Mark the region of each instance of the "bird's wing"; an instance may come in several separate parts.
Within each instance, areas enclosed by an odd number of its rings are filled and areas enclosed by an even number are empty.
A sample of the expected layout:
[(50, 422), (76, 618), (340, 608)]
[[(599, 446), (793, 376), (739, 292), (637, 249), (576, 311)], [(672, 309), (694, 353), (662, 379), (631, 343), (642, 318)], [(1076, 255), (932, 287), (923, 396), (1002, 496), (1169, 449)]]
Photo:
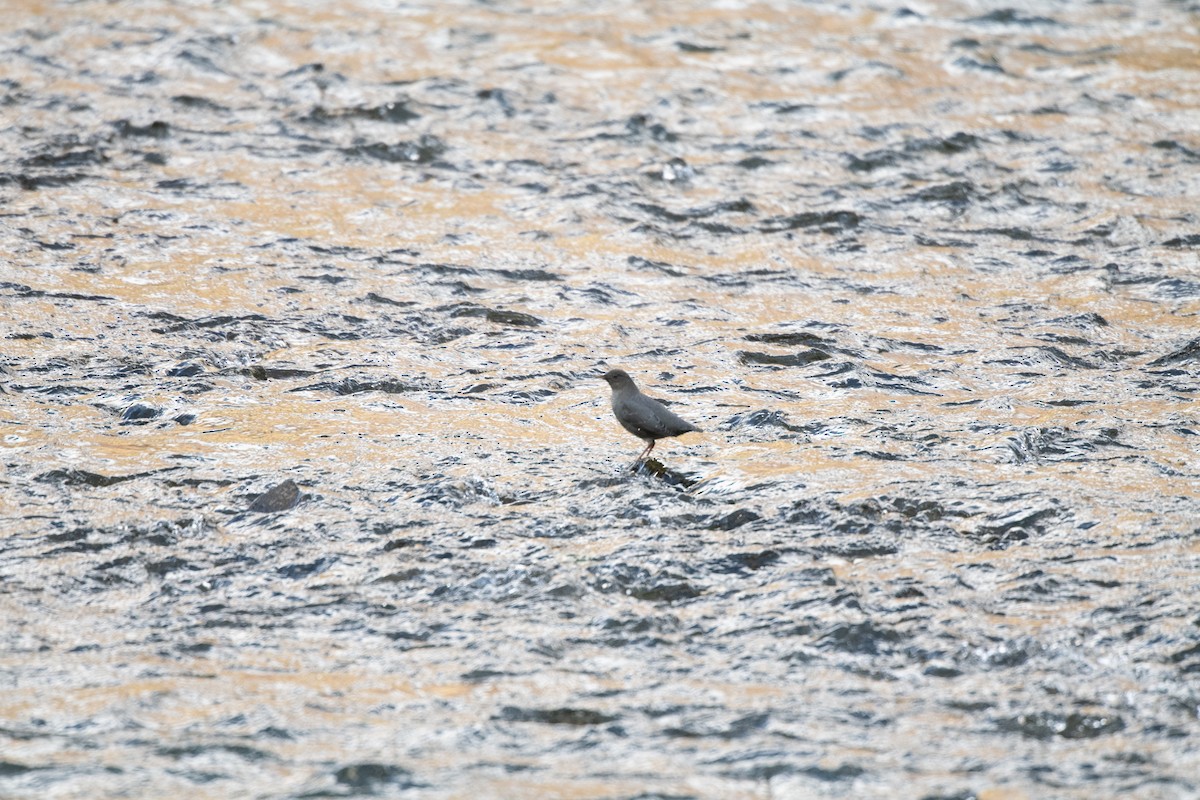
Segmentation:
[(661, 402), (645, 395), (642, 395), (630, 402), (623, 404), (622, 412), (629, 423), (658, 437), (666, 435), (677, 435), (697, 428), (672, 412)]

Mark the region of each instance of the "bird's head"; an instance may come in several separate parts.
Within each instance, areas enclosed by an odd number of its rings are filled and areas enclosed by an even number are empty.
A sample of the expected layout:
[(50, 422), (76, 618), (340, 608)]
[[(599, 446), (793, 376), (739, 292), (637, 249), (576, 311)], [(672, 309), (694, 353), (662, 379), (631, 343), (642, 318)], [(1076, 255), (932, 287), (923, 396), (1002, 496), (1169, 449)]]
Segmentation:
[(608, 383), (613, 390), (624, 388), (636, 388), (632, 379), (624, 370), (618, 369), (613, 369), (603, 375), (602, 379)]

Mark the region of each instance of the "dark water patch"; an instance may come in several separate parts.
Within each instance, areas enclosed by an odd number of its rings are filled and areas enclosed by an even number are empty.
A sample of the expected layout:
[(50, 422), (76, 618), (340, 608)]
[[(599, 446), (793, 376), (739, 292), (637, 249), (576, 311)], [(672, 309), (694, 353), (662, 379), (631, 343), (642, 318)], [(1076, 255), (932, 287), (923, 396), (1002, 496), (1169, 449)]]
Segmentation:
[(734, 201), (721, 201), (707, 206), (692, 208), (681, 211), (671, 211), (658, 204), (642, 202), (633, 202), (633, 206), (655, 217), (672, 222), (684, 222), (703, 219), (716, 215), (729, 213), (742, 214), (755, 214), (756, 210), (752, 203), (742, 198)]
[(0, 778), (13, 777), (27, 774), (42, 769), (47, 769), (47, 767), (29, 766), (10, 761), (0, 761)]
[(403, 141), (392, 144), (378, 142), (362, 143), (342, 149), (343, 154), (351, 157), (384, 161), (390, 163), (401, 163), (427, 165), (437, 163), (441, 164), (440, 160), (450, 148), (439, 138), (431, 134), (425, 134), (415, 141)]
[(963, 517), (968, 516), (968, 512), (952, 510), (947, 508), (941, 501), (906, 497), (882, 498), (892, 509), (903, 517), (920, 522), (935, 522), (951, 516)]
[(371, 106), (359, 106), (336, 109), (330, 109), (320, 105), (314, 107), (305, 115), (301, 117), (301, 121), (321, 125), (360, 120), (396, 124), (406, 124), (423, 116), (410, 108), (410, 101), (402, 99)]
[(776, 162), (760, 156), (751, 156), (742, 159), (736, 162), (734, 166), (747, 171), (752, 171), (762, 169), (775, 164)]
[(410, 770), (395, 765), (369, 762), (365, 762), (341, 767), (332, 774), (337, 788), (332, 792), (310, 792), (299, 795), (304, 798), (360, 796), (416, 789), (426, 785), (416, 780)]
[(115, 301), (116, 298), (108, 296), (66, 292), (51, 292), (37, 289), (21, 284), (0, 281), (0, 290), (10, 290), (13, 296), (24, 298), (37, 298), (92, 301)]
[(1016, 584), (1001, 595), (1002, 602), (1015, 604), (1031, 602), (1035, 603), (1060, 602), (1080, 603), (1091, 601), (1096, 585), (1093, 581), (1086, 584), (1072, 578), (1055, 576), (1039, 569), (1035, 569), (1018, 576), (1012, 581)]
[(549, 282), (559, 282), (563, 278), (557, 273), (538, 268), (516, 269), (475, 267), (457, 264), (424, 262), (411, 267), (412, 271), (437, 275), (465, 276), (494, 275), (513, 281)]
[(71, 251), (76, 249), (76, 245), (70, 243), (41, 241), (35, 240), (34, 244), (43, 250), (60, 252), (65, 251)]
[(335, 275), (327, 273), (316, 275), (302, 275), (296, 276), (301, 280), (305, 280), (335, 285), (351, 280), (348, 276), (342, 275)]
[(1168, 662), (1177, 665), (1181, 674), (1200, 674), (1200, 643), (1169, 654)]
[(834, 527), (838, 537), (826, 537), (814, 546), (814, 550), (822, 554), (850, 560), (884, 557), (895, 555), (900, 552), (899, 543), (894, 532), (877, 529), (874, 525), (857, 520), (845, 520)]
[(372, 583), (381, 583), (385, 584), (392, 583), (403, 583), (415, 580), (425, 575), (425, 570), (418, 568), (410, 568), (396, 572), (392, 572), (375, 579)]
[(1175, 277), (1168, 277), (1153, 280), (1153, 292), (1155, 296), (1168, 300), (1186, 300), (1200, 297), (1200, 281), (1188, 280)]
[[(445, 625), (433, 625), (407, 630), (371, 631), (369, 632), (381, 634), (392, 642), (411, 643), (418, 645), (426, 643), (436, 634), (445, 629)], [(385, 581), (381, 578), (378, 582), (397, 583), (402, 581)]]
[(675, 46), (681, 52), (687, 53), (708, 54), (712, 53), (723, 52), (726, 48), (715, 45), (702, 45), (684, 41), (676, 41)]
[(766, 332), (749, 334), (743, 337), (746, 341), (757, 342), (781, 346), (804, 346), (813, 348), (826, 347), (831, 344), (830, 339), (806, 332)]
[(779, 428), (792, 433), (808, 432), (809, 428), (790, 423), (782, 411), (765, 409), (755, 411), (736, 414), (720, 425), (718, 429), (732, 431), (747, 428), (756, 429)]
[(76, 397), (93, 393), (97, 390), (93, 387), (66, 385), (28, 385), (10, 384), (5, 387), (0, 387), (0, 391), (10, 390), (14, 392), (29, 393), (44, 397)]
[(373, 292), (369, 292), (364, 299), (370, 302), (382, 305), (397, 307), (411, 307), (419, 304), (415, 301), (408, 300), (402, 301), (398, 301), (388, 297)]
[(804, 366), (831, 358), (830, 354), (820, 349), (813, 348), (791, 354), (779, 355), (753, 351), (738, 351), (737, 356), (739, 361), (744, 364), (751, 365), (789, 367), (796, 366)]
[(883, 168), (896, 166), (905, 160), (905, 156), (901, 153), (891, 150), (876, 150), (861, 155), (845, 154), (847, 169), (852, 172), (868, 173)]
[[(186, 331), (243, 327), (243, 323), (268, 323), (272, 320), (261, 314), (233, 315), (218, 315), (193, 319), (189, 319), (165, 312), (150, 312), (141, 314), (149, 319), (170, 323), (164, 327), (151, 329), (155, 333), (162, 334)], [(228, 331), (224, 338), (236, 337), (236, 332)]]
[(1094, 400), (1078, 399), (1059, 399), (1048, 401), (1036, 401), (1036, 404), (1045, 407), (1069, 408), (1095, 404), (1099, 401)]
[(338, 559), (334, 557), (323, 557), (310, 562), (293, 563), (278, 567), (275, 571), (279, 577), (290, 580), (299, 580), (320, 574), (328, 569), (336, 563)]
[(431, 390), (434, 387), (422, 382), (415, 382), (386, 378), (360, 378), (348, 377), (340, 379), (320, 382), (290, 389), (289, 392), (304, 392), (315, 391), (330, 392), (342, 396), (356, 395), (371, 392), (381, 392), (387, 394), (407, 394)]
[(648, 568), (619, 562), (589, 567), (588, 572), (593, 575), (592, 588), (603, 594), (618, 593), (640, 600), (671, 603), (693, 599), (703, 594), (703, 588), (694, 584), (687, 578), (669, 569), (652, 570)]
[(680, 620), (673, 615), (661, 615), (624, 612), (615, 615), (596, 617), (591, 625), (601, 633), (597, 639), (581, 638), (581, 641), (594, 642), (609, 647), (657, 647), (670, 644), (681, 630)]
[(981, 195), (973, 183), (966, 181), (954, 181), (954, 182), (927, 187), (904, 197), (903, 202), (942, 204), (958, 207), (966, 206), (980, 199)]
[(828, 524), (831, 518), (830, 512), (824, 505), (812, 499), (803, 498), (795, 501), (790, 505), (781, 507), (778, 512), (783, 523), (790, 525), (797, 524), (816, 527)]
[(1032, 509), (1022, 508), (987, 516), (985, 522), (966, 535), (995, 550), (1004, 549), (1014, 543), (1026, 541), (1032, 537), (1045, 534), (1049, 524), (1063, 516), (1063, 510), (1055, 504)]
[(315, 334), (330, 340), (347, 342), (360, 340), (373, 335), (372, 331), (364, 329), (366, 320), (352, 315), (338, 315), (308, 321), (295, 325), (296, 329), (303, 332)]
[(1079, 50), (1072, 50), (1050, 46), (1037, 42), (1023, 44), (1018, 48), (1022, 51), (1060, 57), (1079, 58), (1084, 59), (1089, 63), (1094, 62), (1099, 63), (1106, 60), (1099, 57), (1112, 56), (1118, 54), (1118, 48), (1113, 45), (1105, 45)]
[(1069, 739), (1093, 739), (1119, 732), (1125, 729), (1126, 725), (1122, 717), (1115, 714), (1089, 714), (1078, 712), (1066, 714), (1059, 712), (1038, 712), (1011, 717), (997, 719), (995, 724), (998, 731), (1005, 733), (1017, 733), (1024, 737), (1041, 741), (1046, 741), (1056, 738)]
[[(1092, 459), (1099, 448), (1112, 447), (1131, 450), (1132, 446), (1119, 441), (1119, 430), (1115, 428), (1089, 429), (1083, 428), (1075, 430), (1059, 427), (1027, 428), (1007, 439), (1006, 444), (1013, 463), (1068, 461), (1086, 461)], [(1080, 401), (1069, 401), (1074, 405), (1080, 405)]]
[(280, 380), (309, 377), (318, 374), (321, 370), (284, 367), (274, 367), (261, 364), (257, 364), (250, 367), (238, 369), (236, 374), (242, 374), (259, 381)]
[(506, 384), (482, 382), (468, 386), (460, 390), (460, 393), (469, 395), (485, 393), (496, 389), (505, 388)]
[(996, 639), (993, 644), (975, 650), (962, 659), (964, 663), (978, 664), (989, 670), (1007, 670), (1028, 665), (1033, 659), (1046, 656), (1046, 648), (1035, 640), (1025, 637), (1013, 639)]
[(43, 188), (53, 188), (57, 186), (69, 186), (90, 179), (91, 175), (84, 173), (65, 173), (50, 175), (36, 175), (5, 173), (0, 173), (0, 186), (16, 185), (28, 192), (34, 192)]
[(856, 229), (863, 220), (858, 213), (848, 210), (833, 210), (820, 212), (804, 212), (782, 217), (769, 218), (758, 225), (758, 230), (765, 233), (780, 232), (811, 228), (817, 228), (825, 233), (840, 233)]
[(916, 244), (926, 247), (945, 248), (962, 248), (969, 249), (977, 247), (977, 243), (967, 241), (959, 239), (948, 238), (944, 239), (936, 239), (925, 234), (919, 233), (914, 235), (914, 240)]
[(836, 767), (814, 766), (800, 766), (795, 763), (796, 754), (777, 751), (762, 751), (749, 754), (741, 753), (715, 759), (709, 762), (714, 765), (739, 764), (743, 766), (723, 771), (725, 777), (762, 783), (784, 776), (798, 775), (827, 784), (833, 784), (854, 781), (867, 774), (865, 769), (855, 764), (843, 763)]
[(85, 166), (106, 164), (109, 160), (107, 155), (99, 149), (94, 147), (88, 147), (80, 149), (69, 149), (57, 152), (45, 152), (22, 159), (20, 163), (25, 167), (34, 168), (46, 168), (61, 169)]
[(1200, 360), (1200, 337), (1190, 341), (1178, 349), (1157, 358), (1148, 363), (1147, 367), (1162, 367), (1177, 364), (1191, 363)]
[(833, 83), (838, 83), (853, 75), (857, 75), (861, 77), (888, 78), (895, 80), (903, 80), (906, 76), (903, 71), (893, 65), (876, 60), (871, 60), (847, 68), (835, 70), (827, 74), (827, 79)]
[[(754, 102), (753, 107), (766, 109), (775, 115), (781, 116), (794, 115), (817, 110), (818, 106), (808, 103), (800, 103), (784, 101), (772, 101), (771, 100)], [(799, 134), (807, 138), (817, 138), (817, 134), (810, 131), (804, 131)]]
[(663, 123), (652, 121), (651, 117), (645, 114), (635, 114), (626, 120), (623, 133), (619, 135), (603, 134), (602, 138), (647, 138), (656, 142), (672, 143), (677, 142), (679, 138), (677, 134), (671, 131)]
[(126, 408), (121, 415), (121, 424), (126, 425), (141, 425), (146, 424), (162, 415), (162, 410), (146, 403), (140, 402), (136, 402)]
[(481, 478), (475, 476), (461, 477), (450, 477), (438, 474), (422, 478), (422, 483), (416, 490), (414, 501), (418, 506), (425, 507), (439, 506), (458, 509), (479, 502), (495, 505), (500, 505), (500, 498), (492, 485)]
[(101, 563), (92, 567), (90, 578), (103, 585), (111, 586), (129, 584), (136, 584), (141, 582), (140, 564), (138, 564), (133, 556), (123, 556)]
[(1161, 139), (1153, 142), (1151, 146), (1158, 149), (1180, 153), (1190, 160), (1200, 160), (1200, 151), (1189, 148), (1172, 139)]
[(1050, 239), (1045, 239), (1036, 235), (1027, 228), (1013, 226), (1011, 227), (994, 227), (966, 230), (962, 231), (963, 233), (988, 237), (993, 236), (999, 236), (1018, 241), (1055, 241)]
[(922, 388), (929, 385), (927, 381), (915, 376), (904, 376), (887, 373), (863, 367), (851, 362), (838, 362), (827, 366), (827, 371), (813, 374), (813, 379), (837, 379), (825, 381), (830, 387), (842, 389), (851, 389), (874, 388), (910, 394), (938, 397), (939, 393)]
[(506, 678), (513, 677), (515, 673), (489, 668), (477, 668), (465, 672), (460, 676), (463, 681), (474, 684), (483, 683), (487, 681), (499, 678)]
[(709, 274), (700, 275), (701, 279), (713, 286), (724, 288), (743, 288), (758, 285), (781, 282), (796, 282), (794, 271), (763, 269), (752, 269), (741, 272)]
[(516, 327), (536, 327), (544, 324), (541, 319), (531, 314), (503, 309), (494, 309), (470, 303), (460, 303), (441, 310), (449, 310), (451, 318), (472, 317), (483, 318), (492, 323)]
[(39, 475), (34, 479), (39, 482), (50, 483), (56, 483), (65, 486), (86, 486), (94, 488), (102, 488), (112, 486), (129, 481), (152, 476), (178, 468), (173, 467), (164, 469), (124, 475), (110, 476), (79, 469), (54, 469)]
[(126, 119), (120, 119), (112, 124), (118, 136), (126, 138), (140, 138), (167, 139), (171, 134), (171, 127), (169, 123), (160, 120), (156, 120), (144, 125), (137, 125)]
[(905, 142), (903, 150), (907, 153), (916, 154), (929, 152), (949, 155), (960, 154), (979, 147), (983, 141), (979, 136), (960, 131), (948, 137), (936, 137), (910, 140)]
[(657, 271), (672, 277), (682, 277), (688, 274), (687, 272), (671, 265), (665, 262), (653, 261), (637, 256), (629, 256), (626, 261), (630, 266), (636, 269), (647, 269)]
[(782, 558), (782, 553), (774, 548), (760, 551), (737, 552), (711, 562), (708, 569), (715, 573), (747, 575), (762, 569), (776, 565)]
[(1106, 328), (1110, 326), (1108, 320), (1098, 313), (1093, 312), (1084, 313), (1054, 318), (1047, 321), (1047, 324), (1067, 326), (1089, 331), (1093, 331), (1098, 328)]
[(853, 454), (857, 456), (861, 456), (886, 461), (896, 461), (903, 460), (905, 457), (897, 453), (875, 450), (856, 450)]
[(87, 539), (93, 531), (87, 530), (71, 532), (79, 533), (83, 538), (67, 545), (45, 551), (42, 555), (48, 557), (66, 553), (95, 553), (104, 551), (114, 546), (117, 542), (111, 538), (105, 539), (89, 540)]
[(181, 94), (172, 97), (171, 102), (185, 109), (218, 112), (228, 112), (230, 109), (228, 107), (210, 99), (194, 95)]
[(517, 389), (494, 392), (489, 395), (489, 399), (517, 405), (533, 405), (543, 402), (559, 393), (555, 390), (546, 388), (537, 389)]
[(595, 726), (617, 721), (621, 718), (590, 709), (576, 708), (524, 708), (506, 705), (495, 719), (506, 722), (531, 723), (572, 726)]
[(156, 750), (157, 754), (168, 758), (177, 759), (192, 758), (224, 753), (234, 755), (246, 761), (252, 762), (276, 760), (272, 753), (242, 744), (219, 743), (180, 746), (173, 746), (161, 747)]
[(1042, 368), (1046, 367), (1094, 370), (1099, 369), (1097, 365), (1083, 358), (1071, 355), (1060, 348), (1052, 345), (1039, 345), (1035, 346), (1024, 346), (1007, 348), (1006, 352), (1012, 354), (1008, 357), (991, 360), (987, 363), (1027, 367)]
[(513, 101), (513, 95), (509, 92), (500, 88), (491, 87), (478, 90), (475, 95), (479, 100), (490, 101), (498, 107), (505, 117), (514, 117), (518, 112), (517, 108)]
[(486, 268), (479, 271), (484, 274), (493, 274), (511, 281), (548, 282), (558, 282), (564, 280), (559, 273), (539, 268), (513, 269), (509, 268)]
[(759, 513), (750, 509), (740, 508), (727, 513), (707, 514), (688, 513), (674, 517), (668, 520), (673, 524), (688, 528), (721, 531), (731, 531), (762, 519)]
[(969, 72), (975, 71), (1000, 75), (1007, 75), (1006, 71), (999, 63), (995, 56), (984, 56), (980, 57), (968, 56), (960, 56), (952, 62), (953, 66), (961, 70)]
[(906, 350), (927, 353), (939, 353), (944, 352), (944, 348), (940, 346), (927, 343), (908, 340), (902, 340), (883, 337), (878, 339), (881, 346), (878, 351), (881, 352), (891, 352), (895, 350)]
[(187, 195), (198, 194), (203, 191), (209, 189), (214, 188), (216, 184), (199, 182), (186, 178), (177, 178), (173, 179), (162, 180), (155, 183), (155, 188), (166, 191), (174, 192), (183, 195)]
[(165, 373), (167, 377), (194, 377), (203, 374), (206, 370), (203, 364), (192, 361), (185, 361), (168, 368)]
[(992, 11), (986, 14), (965, 19), (967, 24), (1030, 27), (1039, 26), (1061, 27), (1061, 23), (1050, 17), (1028, 15), (1019, 10), (1011, 8), (1004, 8)]
[(727, 715), (708, 712), (683, 724), (664, 728), (660, 733), (670, 738), (712, 738), (726, 740), (740, 739), (757, 733), (765, 729), (770, 719), (769, 713), (762, 712), (745, 715), (731, 720), (721, 719)]

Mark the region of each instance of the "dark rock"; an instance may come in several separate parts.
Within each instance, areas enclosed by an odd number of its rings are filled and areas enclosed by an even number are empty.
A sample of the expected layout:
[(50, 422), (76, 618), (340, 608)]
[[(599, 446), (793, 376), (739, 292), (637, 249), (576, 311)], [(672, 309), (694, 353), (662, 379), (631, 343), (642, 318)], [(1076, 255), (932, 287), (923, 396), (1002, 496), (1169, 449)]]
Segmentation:
[(294, 481), (288, 479), (260, 495), (250, 504), (249, 511), (256, 513), (275, 513), (288, 510), (296, 506), (300, 502), (301, 496), (300, 489)]

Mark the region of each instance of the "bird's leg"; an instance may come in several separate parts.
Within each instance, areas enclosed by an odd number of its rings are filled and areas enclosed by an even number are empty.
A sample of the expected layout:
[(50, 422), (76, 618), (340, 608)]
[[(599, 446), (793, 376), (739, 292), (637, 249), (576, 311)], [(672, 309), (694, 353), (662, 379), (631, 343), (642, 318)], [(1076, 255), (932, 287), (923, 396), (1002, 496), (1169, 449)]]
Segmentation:
[(639, 455), (632, 465), (632, 469), (636, 471), (638, 467), (645, 459), (649, 455), (655, 444), (655, 440), (650, 440), (648, 445)]

